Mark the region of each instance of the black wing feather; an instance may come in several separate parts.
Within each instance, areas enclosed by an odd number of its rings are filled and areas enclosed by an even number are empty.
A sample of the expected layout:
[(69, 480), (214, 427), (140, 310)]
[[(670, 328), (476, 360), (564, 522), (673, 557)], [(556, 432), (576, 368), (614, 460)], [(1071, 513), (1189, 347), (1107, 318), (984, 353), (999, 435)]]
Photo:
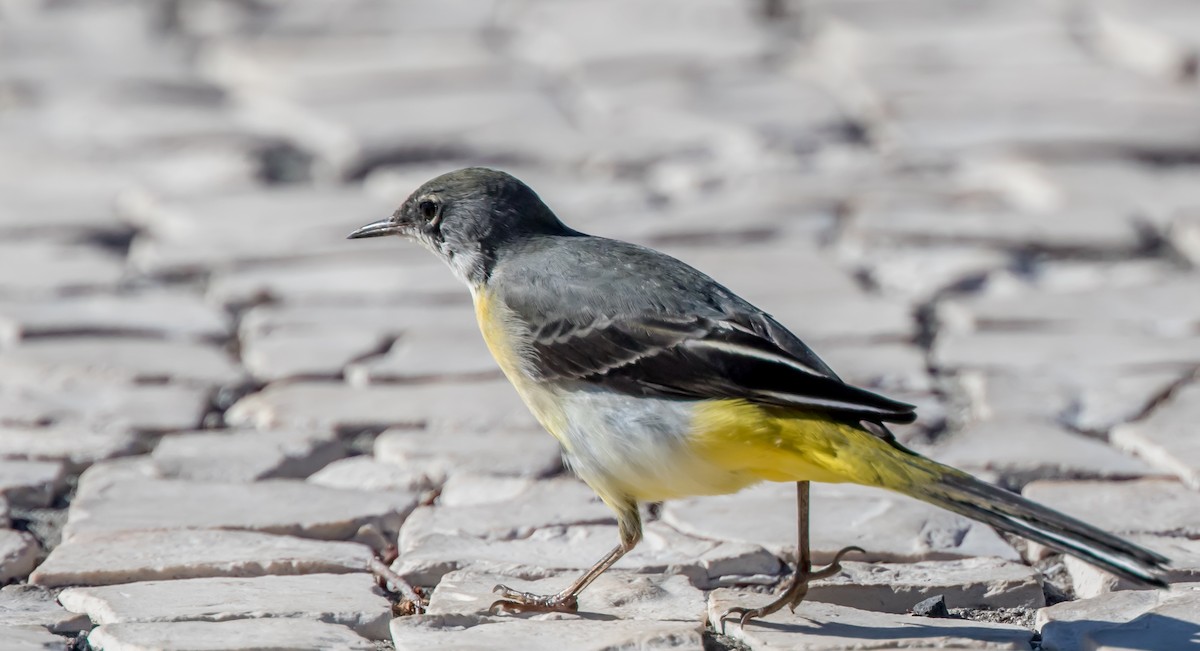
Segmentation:
[(830, 411), (872, 421), (907, 423), (914, 419), (913, 407), (841, 382), (806, 346), (803, 358), (788, 352), (776, 342), (757, 333), (769, 331), (769, 323), (757, 324), (694, 317), (688, 319), (644, 318), (602, 319), (580, 326), (565, 325), (560, 321), (542, 325), (533, 336), (532, 347), (537, 359), (534, 370), (541, 381), (575, 380), (600, 384), (616, 390), (641, 395), (703, 399), (708, 398), (738, 398), (766, 404)]

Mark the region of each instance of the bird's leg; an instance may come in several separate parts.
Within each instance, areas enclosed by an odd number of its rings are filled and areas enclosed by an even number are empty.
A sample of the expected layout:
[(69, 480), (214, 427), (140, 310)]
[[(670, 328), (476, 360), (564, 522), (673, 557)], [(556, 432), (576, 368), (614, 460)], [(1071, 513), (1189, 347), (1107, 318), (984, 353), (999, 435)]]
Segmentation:
[(578, 608), (578, 594), (634, 547), (641, 540), (642, 533), (640, 516), (636, 502), (632, 502), (616, 505), (620, 538), (620, 543), (612, 550), (564, 590), (552, 595), (540, 595), (517, 591), (502, 585), (494, 586), (493, 591), (502, 597), (490, 606), (489, 610), (493, 612), (576, 612)]
[(862, 549), (856, 546), (848, 546), (838, 551), (830, 565), (815, 571), (812, 569), (809, 533), (809, 481), (797, 482), (797, 517), (798, 537), (797, 566), (780, 596), (766, 605), (756, 608), (734, 607), (724, 612), (718, 620), (723, 631), (726, 618), (735, 615), (740, 615), (739, 624), (743, 626), (752, 619), (765, 617), (776, 612), (786, 605), (793, 611), (803, 600), (807, 594), (810, 581), (830, 577), (841, 571), (841, 559), (847, 553), (853, 551), (864, 553)]

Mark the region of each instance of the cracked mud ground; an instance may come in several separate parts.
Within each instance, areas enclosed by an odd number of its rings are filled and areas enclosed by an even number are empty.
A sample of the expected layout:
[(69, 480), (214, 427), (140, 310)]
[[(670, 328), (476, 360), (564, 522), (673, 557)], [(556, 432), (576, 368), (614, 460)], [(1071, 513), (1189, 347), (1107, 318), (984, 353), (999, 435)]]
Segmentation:
[[(265, 1), (0, 0), (0, 583), (0, 645), (7, 649), (384, 649), (873, 649), (878, 648), (1182, 650), (1200, 638), (1200, 380), (1200, 8), (1181, 0), (1062, 2), (635, 0)], [(426, 177), (471, 163), (501, 167), (528, 181), (573, 227), (660, 248), (709, 272), (792, 327), (846, 379), (919, 405), (920, 421), (899, 433), (913, 447), (1167, 554), (1175, 560), (1172, 592), (1133, 590), (1092, 568), (901, 497), (847, 486), (814, 488), (814, 562), (851, 543), (868, 549), (797, 611), (719, 636), (704, 627), (705, 614), (735, 600), (767, 599), (793, 547), (792, 487), (765, 485), (734, 496), (675, 501), (654, 510), (644, 543), (583, 595), (580, 616), (491, 617), (493, 584), (554, 591), (617, 539), (610, 512), (562, 469), (555, 442), (535, 425), (485, 353), (465, 293), (430, 255), (396, 241), (345, 242), (347, 231), (384, 215)], [(368, 556), (399, 552), (393, 568), (432, 597), (428, 615), (401, 617), (365, 568)], [(916, 603), (941, 594), (953, 618), (909, 616)]]

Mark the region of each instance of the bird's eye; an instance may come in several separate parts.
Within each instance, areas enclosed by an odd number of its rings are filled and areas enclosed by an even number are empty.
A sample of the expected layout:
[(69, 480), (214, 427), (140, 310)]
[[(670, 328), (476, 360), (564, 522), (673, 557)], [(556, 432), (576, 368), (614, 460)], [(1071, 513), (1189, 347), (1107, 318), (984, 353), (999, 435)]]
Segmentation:
[(431, 222), (437, 218), (440, 212), (440, 204), (436, 200), (430, 199), (422, 199), (418, 205), (418, 209), (422, 217), (427, 221)]

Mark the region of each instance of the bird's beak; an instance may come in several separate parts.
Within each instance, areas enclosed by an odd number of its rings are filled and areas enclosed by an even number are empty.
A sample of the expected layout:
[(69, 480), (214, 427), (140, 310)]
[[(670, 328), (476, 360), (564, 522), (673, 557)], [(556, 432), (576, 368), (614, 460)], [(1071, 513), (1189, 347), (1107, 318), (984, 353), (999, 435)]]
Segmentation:
[(391, 219), (383, 219), (366, 225), (354, 231), (347, 236), (347, 239), (357, 239), (377, 237), (401, 233), (400, 225), (395, 221)]

